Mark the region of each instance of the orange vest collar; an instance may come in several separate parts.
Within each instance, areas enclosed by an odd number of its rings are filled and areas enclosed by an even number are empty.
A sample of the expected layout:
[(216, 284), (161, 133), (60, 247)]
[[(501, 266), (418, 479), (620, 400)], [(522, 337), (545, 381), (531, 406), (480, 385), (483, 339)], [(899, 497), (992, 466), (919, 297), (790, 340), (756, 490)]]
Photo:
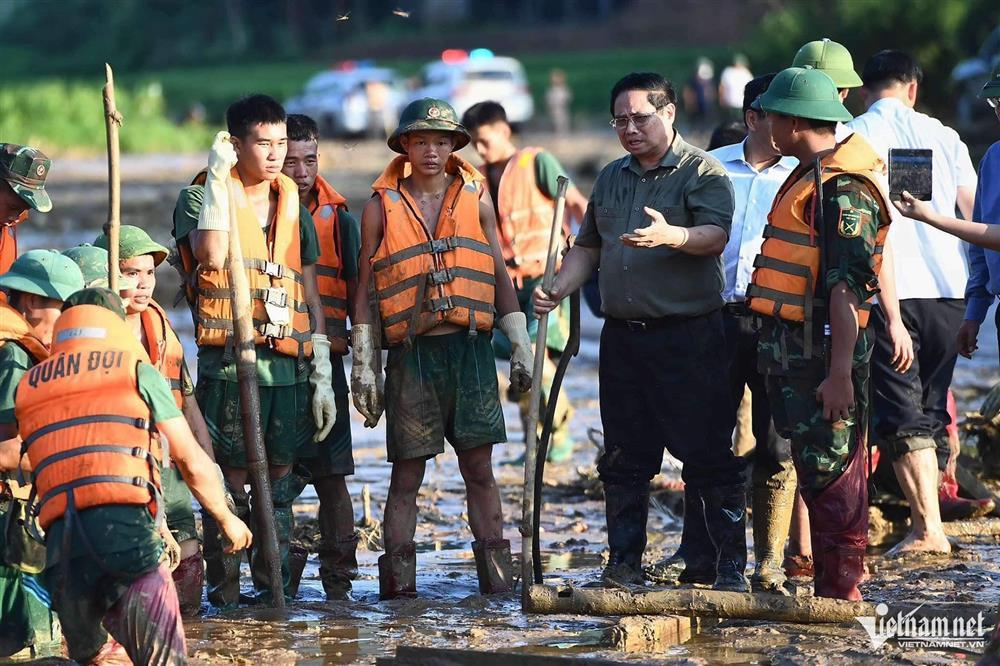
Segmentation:
[[(402, 155), (393, 159), (376, 181), (371, 185), (374, 191), (399, 189), (401, 181), (410, 175), (412, 171), (407, 155)], [(485, 177), (470, 163), (452, 152), (447, 161), (445, 167), (445, 172), (450, 174), (459, 175), (462, 179), (464, 184), (485, 182)]]

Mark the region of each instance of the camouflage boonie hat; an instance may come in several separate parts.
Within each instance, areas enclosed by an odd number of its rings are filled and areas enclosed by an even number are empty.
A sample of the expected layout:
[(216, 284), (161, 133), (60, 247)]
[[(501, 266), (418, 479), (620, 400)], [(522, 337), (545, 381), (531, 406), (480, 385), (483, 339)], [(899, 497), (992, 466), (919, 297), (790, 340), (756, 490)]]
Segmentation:
[(826, 38), (819, 40), (811, 41), (801, 47), (793, 59), (792, 67), (802, 67), (809, 66), (825, 73), (833, 80), (838, 89), (862, 87), (863, 82), (854, 69), (853, 59), (847, 48), (837, 42)]
[(27, 146), (5, 143), (0, 143), (0, 175), (21, 198), (34, 209), (40, 212), (49, 212), (52, 207), (52, 202), (44, 187), (51, 165), (51, 160), (40, 151)]
[(0, 276), (0, 287), (12, 290), (33, 294), (54, 300), (65, 301), (70, 295), (84, 287), (83, 277), (79, 268), (73, 261), (54, 250), (37, 249), (26, 252), (16, 259), (8, 271)]
[[(119, 258), (122, 262), (136, 257), (148, 254), (152, 255), (154, 259), (154, 265), (157, 266), (165, 260), (169, 253), (168, 249), (152, 240), (146, 231), (139, 227), (131, 225), (121, 225), (119, 232)], [(102, 232), (93, 242), (96, 247), (109, 250), (109, 240), (107, 234)]]
[(406, 152), (401, 145), (400, 137), (405, 134), (417, 131), (442, 131), (454, 134), (456, 139), (453, 151), (458, 151), (470, 142), (470, 135), (466, 128), (461, 124), (455, 111), (448, 103), (442, 100), (431, 98), (423, 98), (412, 102), (405, 107), (401, 113), (398, 127), (387, 140), (387, 145), (394, 151), (402, 154)]
[(82, 305), (97, 305), (117, 314), (124, 322), (127, 318), (123, 301), (117, 294), (105, 288), (87, 288), (76, 292), (65, 301), (62, 308), (64, 312), (72, 307)]
[[(105, 249), (85, 243), (64, 251), (63, 255), (73, 260), (80, 269), (83, 276), (85, 288), (92, 288), (96, 287), (109, 288), (109, 277), (108, 264), (109, 254)], [(138, 282), (123, 275), (119, 275), (119, 281), (118, 286), (119, 290), (129, 290), (134, 289), (138, 286)]]

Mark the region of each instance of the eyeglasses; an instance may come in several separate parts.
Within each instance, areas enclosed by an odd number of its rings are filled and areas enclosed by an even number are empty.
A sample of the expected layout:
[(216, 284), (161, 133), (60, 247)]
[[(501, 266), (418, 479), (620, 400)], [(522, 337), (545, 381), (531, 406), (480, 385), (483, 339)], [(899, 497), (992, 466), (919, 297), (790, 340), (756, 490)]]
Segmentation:
[(617, 131), (622, 131), (626, 130), (630, 121), (637, 129), (641, 129), (649, 125), (653, 118), (657, 116), (660, 108), (652, 113), (644, 114), (627, 115), (623, 117), (615, 117), (609, 121), (609, 125)]
[(987, 104), (992, 108), (996, 109), (1000, 104), (1000, 97), (990, 97), (986, 99)]

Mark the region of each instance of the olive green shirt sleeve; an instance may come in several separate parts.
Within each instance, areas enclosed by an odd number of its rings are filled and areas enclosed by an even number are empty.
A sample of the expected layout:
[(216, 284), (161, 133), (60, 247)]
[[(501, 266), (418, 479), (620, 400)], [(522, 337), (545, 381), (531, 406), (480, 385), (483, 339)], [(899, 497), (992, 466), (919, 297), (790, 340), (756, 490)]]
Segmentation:
[(551, 199), (555, 199), (558, 188), (558, 180), (559, 176), (569, 176), (556, 157), (546, 151), (542, 151), (536, 155), (535, 162), (535, 173), (537, 186), (541, 192)]
[(345, 279), (352, 279), (358, 276), (358, 259), (361, 241), (359, 221), (342, 206), (339, 213), (339, 224), (341, 237), (342, 273)]
[[(848, 175), (836, 177), (832, 188), (829, 180), (824, 188), (824, 213), (826, 229), (825, 239), (828, 244), (826, 259), (825, 289), (827, 293), (838, 283), (844, 282), (862, 304), (878, 292), (875, 268), (875, 255), (880, 208), (863, 181)], [(807, 203), (807, 212), (812, 209)]]
[(30, 357), (20, 345), (12, 342), (8, 342), (0, 348), (0, 424), (7, 425), (15, 423), (15, 400), (17, 386), (32, 364)]
[(161, 373), (152, 365), (141, 361), (137, 367), (137, 379), (138, 389), (142, 398), (150, 408), (153, 423), (158, 424), (183, 415), (176, 405), (168, 383)]

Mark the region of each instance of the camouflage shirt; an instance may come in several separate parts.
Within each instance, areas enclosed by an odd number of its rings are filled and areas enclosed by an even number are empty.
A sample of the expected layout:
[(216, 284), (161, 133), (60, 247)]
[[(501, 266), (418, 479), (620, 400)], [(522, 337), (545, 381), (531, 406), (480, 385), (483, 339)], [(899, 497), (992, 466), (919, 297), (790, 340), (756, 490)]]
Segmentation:
[[(880, 207), (863, 181), (846, 173), (826, 182), (823, 189), (823, 212), (828, 233), (824, 236), (830, 245), (827, 249), (824, 297), (828, 302), (830, 290), (843, 281), (856, 296), (862, 304), (878, 292), (877, 277), (875, 270), (875, 253)], [(804, 326), (800, 323), (784, 321), (769, 317), (762, 317), (763, 323), (759, 336), (758, 363), (760, 371), (769, 374), (793, 374), (825, 372), (823, 333), (823, 322), (817, 322), (813, 328), (812, 359), (806, 359), (804, 352)], [(854, 365), (867, 362), (871, 353), (870, 337), (860, 331), (854, 353)], [(812, 199), (805, 206), (807, 221), (812, 221)]]

